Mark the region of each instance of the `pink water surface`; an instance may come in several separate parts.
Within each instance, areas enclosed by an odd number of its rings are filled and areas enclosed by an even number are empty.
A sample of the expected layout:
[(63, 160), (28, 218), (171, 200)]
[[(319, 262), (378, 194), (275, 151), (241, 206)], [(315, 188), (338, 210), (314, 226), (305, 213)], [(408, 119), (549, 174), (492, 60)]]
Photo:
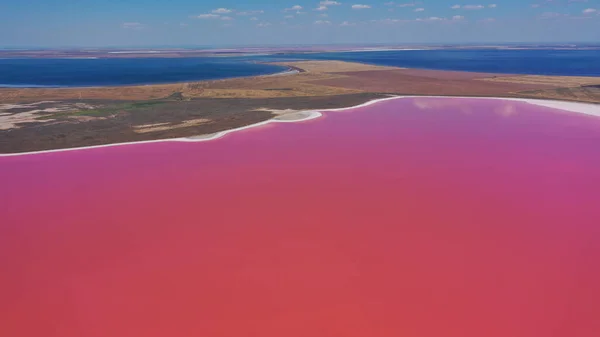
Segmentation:
[(381, 102), (366, 108), (326, 113), (323, 118), (292, 124), (271, 124), (202, 143), (158, 143), (16, 157), (0, 158), (0, 336), (15, 337), (253, 336), (268, 337), (351, 336), (438, 337), (600, 337), (600, 118), (519, 103), (487, 100), (415, 98)]

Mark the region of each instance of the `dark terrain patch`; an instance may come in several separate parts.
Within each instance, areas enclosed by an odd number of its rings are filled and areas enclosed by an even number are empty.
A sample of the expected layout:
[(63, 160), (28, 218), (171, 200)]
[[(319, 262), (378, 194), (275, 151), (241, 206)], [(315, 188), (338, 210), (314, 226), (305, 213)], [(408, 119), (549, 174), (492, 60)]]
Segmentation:
[(518, 93), (518, 97), (533, 98), (554, 99), (556, 100), (571, 101), (593, 103), (598, 104), (600, 101), (600, 85), (585, 85), (585, 86), (566, 88), (559, 88), (543, 90), (522, 91)]
[[(231, 99), (203, 98), (184, 101), (169, 100), (134, 102), (116, 104), (112, 101), (102, 105), (99, 101), (95, 101), (101, 108), (63, 113), (57, 113), (56, 122), (25, 123), (16, 129), (0, 130), (0, 153), (15, 153), (138, 141), (186, 137), (208, 134), (253, 124), (273, 118), (273, 114), (267, 111), (255, 111), (262, 108), (280, 110), (290, 109), (299, 110), (313, 110), (348, 107), (360, 104), (386, 95), (369, 93), (348, 95), (309, 97), (297, 97), (254, 99), (241, 98)], [(134, 126), (162, 123), (173, 126), (193, 119), (206, 119), (210, 121), (200, 125), (146, 133), (136, 133)], [(86, 116), (101, 117), (86, 121), (76, 120), (75, 116)], [(50, 114), (44, 118), (52, 118)]]

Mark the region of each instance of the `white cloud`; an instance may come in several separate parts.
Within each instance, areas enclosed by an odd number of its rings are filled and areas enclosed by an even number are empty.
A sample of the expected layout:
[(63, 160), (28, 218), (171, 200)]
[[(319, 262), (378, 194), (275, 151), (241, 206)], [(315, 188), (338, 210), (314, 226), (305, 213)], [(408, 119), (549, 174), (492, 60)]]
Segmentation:
[(332, 6), (341, 5), (341, 3), (336, 1), (332, 1), (326, 0), (327, 1), (322, 1), (321, 0), (320, 5), (325, 6)]
[(589, 14), (597, 12), (597, 10), (592, 8), (588, 8), (584, 10), (581, 12), (584, 14)]
[(385, 6), (393, 6), (396, 4), (392, 1), (384, 3)]
[[(459, 9), (474, 10), (478, 10), (483, 9), (487, 6), (482, 5), (462, 5), (464, 6), (458, 5), (454, 5), (449, 8), (454, 9)], [(495, 4), (492, 4), (488, 5), (489, 8), (495, 8), (498, 6)]]
[(465, 17), (464, 16), (456, 15), (452, 17), (452, 20), (458, 21), (459, 20), (464, 20)]
[(259, 19), (257, 17), (253, 17), (248, 20), (254, 21), (257, 21)]
[(121, 25), (122, 28), (126, 29), (141, 30), (147, 27), (143, 24), (138, 22), (126, 22)]
[(220, 20), (226, 21), (230, 21), (234, 19), (232, 17), (224, 16), (220, 18), (222, 19)]
[(220, 15), (216, 14), (201, 14), (196, 17), (196, 18), (203, 19), (215, 19), (220, 18)]
[(213, 10), (212, 13), (219, 14), (227, 14), (232, 12), (232, 10), (225, 8), (220, 8)]
[(266, 27), (271, 26), (271, 23), (266, 22), (262, 22), (262, 23), (257, 24), (257, 27)]
[(417, 8), (413, 11), (416, 12), (422, 12), (426, 10), (423, 8)]
[(355, 26), (356, 24), (351, 22), (345, 21), (341, 23), (340, 26)]
[(386, 18), (388, 19), (375, 20), (371, 20), (371, 22), (383, 24), (394, 24), (396, 23), (406, 21), (404, 20), (394, 19)]
[(253, 10), (249, 11), (246, 11), (238, 12), (235, 14), (242, 16), (248, 16), (260, 14), (262, 14), (265, 12), (262, 10)]
[(331, 23), (330, 21), (322, 20), (317, 20), (319, 21), (315, 21), (314, 24), (319, 25), (330, 25)]
[(283, 10), (285, 11), (299, 11), (303, 9), (303, 7), (299, 5), (295, 5), (290, 8), (287, 8)]
[(320, 6), (315, 9), (317, 11), (325, 11), (329, 8), (323, 5)]
[(297, 15), (301, 15), (306, 14), (306, 12), (298, 11), (296, 13)]
[(417, 4), (413, 3), (404, 3), (402, 4), (398, 4), (397, 7), (402, 7), (400, 8), (409, 7), (413, 7)]
[(479, 10), (484, 8), (484, 6), (482, 5), (466, 5), (462, 6), (463, 9), (472, 10)]
[(540, 18), (545, 19), (557, 18), (558, 17), (563, 16), (563, 14), (554, 12), (545, 12), (540, 15)]
[(323, 14), (319, 14), (319, 17), (328, 17), (328, 14), (324, 13)]
[(352, 5), (352, 9), (370, 9), (371, 7), (370, 5), (356, 4), (354, 5)]
[(419, 18), (415, 20), (417, 21), (443, 21), (446, 19), (439, 17), (429, 17), (427, 18)]

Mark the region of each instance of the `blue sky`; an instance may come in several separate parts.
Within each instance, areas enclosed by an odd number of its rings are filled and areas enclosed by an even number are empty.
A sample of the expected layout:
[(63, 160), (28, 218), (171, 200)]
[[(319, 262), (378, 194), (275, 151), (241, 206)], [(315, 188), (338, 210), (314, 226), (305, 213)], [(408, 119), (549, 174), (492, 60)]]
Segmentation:
[(354, 1), (256, 0), (21, 0), (0, 2), (0, 46), (8, 47), (53, 46), (126, 46), (235, 45), (392, 43), (553, 42), (600, 42), (600, 0), (470, 0), (466, 2), (453, 0), (389, 1), (358, 0)]

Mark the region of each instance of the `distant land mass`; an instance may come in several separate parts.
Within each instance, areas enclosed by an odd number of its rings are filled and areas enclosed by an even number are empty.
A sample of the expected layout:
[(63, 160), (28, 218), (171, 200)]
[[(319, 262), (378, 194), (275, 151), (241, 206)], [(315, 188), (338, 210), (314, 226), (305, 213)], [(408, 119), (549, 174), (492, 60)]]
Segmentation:
[(420, 49), (425, 50), (453, 50), (476, 49), (521, 50), (600, 50), (600, 44), (587, 44), (565, 43), (563, 44), (462, 44), (458, 45), (448, 44), (425, 44), (389, 45), (385, 44), (367, 45), (297, 45), (258, 47), (249, 46), (245, 47), (212, 48), (188, 47), (171, 48), (167, 47), (129, 48), (54, 48), (50, 49), (36, 48), (0, 48), (0, 58), (165, 58), (188, 57), (233, 56), (260, 54), (329, 52), (352, 51), (404, 50)]
[[(549, 46), (510, 46), (415, 46), (411, 48), (394, 46), (346, 47), (334, 46), (222, 49), (183, 50), (82, 50), (78, 51), (56, 50), (1, 51), (4, 57), (0, 59), (0, 87), (86, 87), (176, 83), (275, 74), (284, 72), (289, 68), (273, 65), (273, 63), (307, 60), (320, 60), (341, 61), (406, 68), (478, 72), (487, 73), (568, 76), (600, 76), (600, 49), (589, 46), (554, 45), (551, 50)], [(90, 52), (94, 57), (72, 56)]]

